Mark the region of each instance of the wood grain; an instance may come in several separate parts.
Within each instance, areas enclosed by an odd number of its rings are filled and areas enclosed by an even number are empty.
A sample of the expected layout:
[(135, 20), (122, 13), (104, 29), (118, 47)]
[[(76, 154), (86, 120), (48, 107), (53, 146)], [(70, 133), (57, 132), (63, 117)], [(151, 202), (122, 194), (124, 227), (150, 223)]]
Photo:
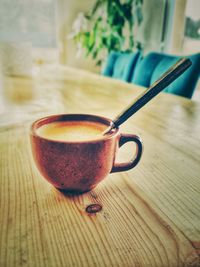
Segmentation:
[[(76, 113), (93, 113), (112, 118), (130, 102), (143, 88), (91, 74), (86, 72), (61, 67), (57, 69), (46, 70), (37, 81), (43, 89), (56, 94), (55, 107), (47, 109), (46, 102), (43, 111), (41, 95), (25, 106), (21, 107), (22, 116), (18, 123), (8, 125), (0, 127), (0, 232), (0, 266), (129, 266), (150, 266), (154, 267), (171, 266), (200, 266), (199, 254), (200, 242), (200, 209), (198, 204), (200, 195), (200, 167), (199, 163), (200, 139), (199, 135), (200, 125), (200, 106), (196, 103), (183, 98), (165, 94), (160, 95), (125, 124), (120, 131), (124, 132), (140, 134), (143, 139), (145, 149), (142, 160), (136, 169), (127, 172), (110, 175), (92, 191), (78, 196), (68, 195), (56, 190), (41, 176), (36, 168), (31, 155), (29, 139), (29, 129), (31, 121), (38, 116), (54, 111)], [(85, 210), (88, 204), (98, 203), (102, 206), (102, 210), (95, 214), (88, 214)], [(129, 155), (129, 147), (124, 147), (119, 158), (124, 161)], [(41, 113), (35, 111), (35, 101), (41, 105)], [(24, 110), (30, 118), (23, 121), (23, 114)]]

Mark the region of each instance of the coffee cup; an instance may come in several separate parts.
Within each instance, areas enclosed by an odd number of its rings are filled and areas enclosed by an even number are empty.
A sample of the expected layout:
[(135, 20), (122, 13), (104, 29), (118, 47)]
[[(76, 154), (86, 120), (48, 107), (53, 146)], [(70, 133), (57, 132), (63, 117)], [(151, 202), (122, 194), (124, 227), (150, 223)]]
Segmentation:
[[(99, 116), (84, 114), (62, 114), (60, 115), (54, 115), (39, 119), (32, 124), (30, 134), (32, 151), (35, 162), (41, 174), (56, 188), (75, 193), (82, 193), (92, 189), (110, 173), (126, 171), (135, 167), (138, 163), (142, 154), (142, 143), (139, 137), (133, 134), (125, 134), (121, 133), (119, 128), (113, 129), (110, 133), (103, 135), (103, 131), (111, 125), (112, 120)], [(128, 142), (134, 142), (136, 145), (133, 158), (128, 162), (118, 164), (115, 160), (117, 154), (118, 148)]]

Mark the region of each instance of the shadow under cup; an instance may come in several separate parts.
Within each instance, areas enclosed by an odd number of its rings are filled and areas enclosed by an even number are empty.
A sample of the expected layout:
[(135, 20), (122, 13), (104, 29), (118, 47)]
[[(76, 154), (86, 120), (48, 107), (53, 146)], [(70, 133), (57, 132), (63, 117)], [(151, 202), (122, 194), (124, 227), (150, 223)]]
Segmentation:
[[(67, 192), (82, 193), (90, 190), (93, 188), (110, 173), (115, 172), (126, 171), (136, 166), (140, 159), (142, 154), (142, 142), (138, 136), (130, 134), (121, 134), (118, 128), (114, 129), (111, 133), (104, 135), (98, 139), (86, 141), (63, 141), (51, 140), (38, 135), (37, 129), (44, 125), (54, 122), (73, 122), (75, 121), (99, 123), (103, 125), (107, 128), (112, 122), (111, 120), (103, 117), (93, 115), (81, 114), (66, 114), (64, 115), (54, 115), (40, 119), (32, 124), (30, 136), (33, 156), (36, 164), (41, 174), (54, 186), (59, 189), (66, 190)], [(116, 163), (115, 159), (118, 148), (124, 144), (131, 141), (136, 143), (136, 147), (133, 158), (130, 162), (122, 163)]]

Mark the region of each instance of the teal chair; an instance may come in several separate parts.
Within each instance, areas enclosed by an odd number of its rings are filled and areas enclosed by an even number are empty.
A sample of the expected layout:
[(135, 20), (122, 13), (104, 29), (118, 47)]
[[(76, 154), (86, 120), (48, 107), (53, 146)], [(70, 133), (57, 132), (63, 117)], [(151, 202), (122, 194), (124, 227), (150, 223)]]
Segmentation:
[[(148, 87), (154, 82), (170, 67), (177, 62), (180, 56), (169, 55), (161, 53), (151, 52), (144, 57), (136, 67), (132, 76), (131, 82), (143, 86)], [(175, 81), (164, 90), (165, 92), (174, 94), (189, 98), (191, 98), (193, 94), (200, 75), (200, 53), (199, 53), (188, 56), (192, 62), (192, 66), (187, 70)]]
[(102, 75), (122, 80), (127, 82), (131, 82), (135, 70), (137, 65), (141, 59), (141, 53), (138, 51), (134, 53), (135, 52), (120, 52), (112, 51), (109, 55), (106, 62), (104, 69), (103, 67)]

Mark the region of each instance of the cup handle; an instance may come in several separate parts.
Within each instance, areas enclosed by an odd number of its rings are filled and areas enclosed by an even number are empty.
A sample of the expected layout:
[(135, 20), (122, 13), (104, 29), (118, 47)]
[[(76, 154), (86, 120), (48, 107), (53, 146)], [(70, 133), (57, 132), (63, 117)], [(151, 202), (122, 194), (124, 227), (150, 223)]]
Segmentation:
[(118, 163), (114, 162), (111, 172), (111, 173), (118, 172), (126, 171), (131, 169), (135, 167), (138, 163), (141, 157), (143, 149), (141, 138), (136, 135), (126, 134), (122, 134), (119, 140), (119, 147), (120, 147), (126, 143), (131, 141), (136, 143), (136, 152), (134, 157), (130, 162), (122, 163)]

